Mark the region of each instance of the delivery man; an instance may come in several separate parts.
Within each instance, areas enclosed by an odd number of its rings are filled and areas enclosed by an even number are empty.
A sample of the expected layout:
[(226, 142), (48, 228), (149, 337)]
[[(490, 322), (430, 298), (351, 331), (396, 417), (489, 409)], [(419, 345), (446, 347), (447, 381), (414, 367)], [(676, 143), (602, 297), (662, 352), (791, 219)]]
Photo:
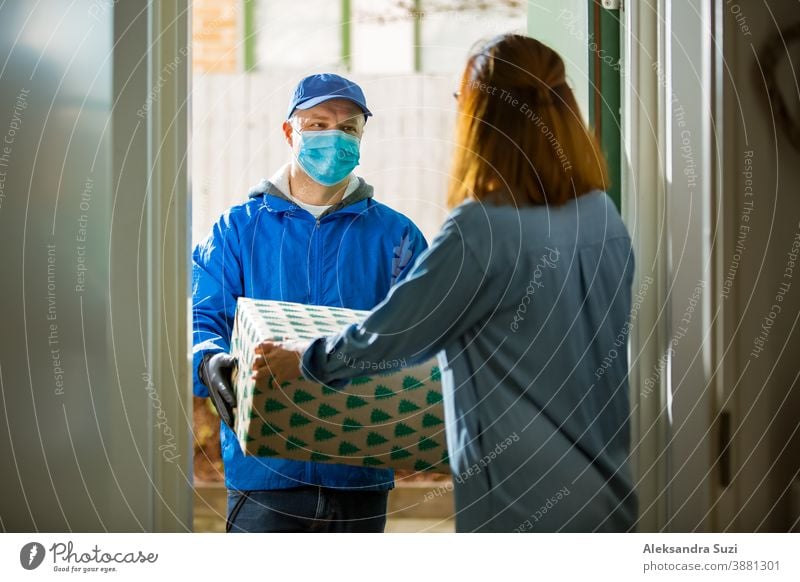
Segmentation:
[(369, 111), (361, 87), (335, 74), (317, 74), (302, 79), (294, 91), (282, 129), (293, 156), (271, 179), (262, 181), (250, 194), (247, 202), (228, 209), (193, 251), (193, 385), (196, 396), (210, 396), (221, 417), (221, 445), (228, 496), (227, 532), (340, 531), (383, 532), (388, 492), (394, 485), (392, 470), (244, 456), (232, 427), (235, 400), (230, 380), (234, 357), (228, 352), (238, 296), (368, 310), (384, 299), (391, 286), (403, 278), (427, 244), (413, 221), (373, 199), (373, 188), (352, 172), (359, 162), (360, 143)]

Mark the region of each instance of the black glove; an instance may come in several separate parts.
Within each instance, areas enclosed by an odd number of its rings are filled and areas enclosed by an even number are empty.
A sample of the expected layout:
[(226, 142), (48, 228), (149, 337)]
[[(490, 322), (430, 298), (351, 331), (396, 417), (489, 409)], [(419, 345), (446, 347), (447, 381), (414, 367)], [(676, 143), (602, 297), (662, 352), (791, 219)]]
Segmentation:
[(211, 399), (220, 417), (233, 430), (234, 417), (233, 408), (237, 406), (232, 383), (232, 374), (233, 368), (236, 364), (236, 358), (226, 352), (220, 352), (213, 354), (206, 354), (199, 365), (198, 374), (200, 378), (208, 388)]

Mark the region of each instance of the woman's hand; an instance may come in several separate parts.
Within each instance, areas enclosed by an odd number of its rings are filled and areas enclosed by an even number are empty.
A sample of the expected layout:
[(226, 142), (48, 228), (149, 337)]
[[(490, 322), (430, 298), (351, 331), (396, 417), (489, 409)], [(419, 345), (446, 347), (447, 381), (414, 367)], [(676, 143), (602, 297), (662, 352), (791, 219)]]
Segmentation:
[(269, 379), (273, 378), (279, 386), (283, 382), (296, 380), (302, 376), (300, 369), (300, 361), (304, 352), (311, 342), (300, 340), (282, 342), (274, 341), (266, 341), (259, 344), (255, 349), (255, 355), (252, 368), (253, 372), (251, 378), (255, 380), (258, 387), (270, 387)]

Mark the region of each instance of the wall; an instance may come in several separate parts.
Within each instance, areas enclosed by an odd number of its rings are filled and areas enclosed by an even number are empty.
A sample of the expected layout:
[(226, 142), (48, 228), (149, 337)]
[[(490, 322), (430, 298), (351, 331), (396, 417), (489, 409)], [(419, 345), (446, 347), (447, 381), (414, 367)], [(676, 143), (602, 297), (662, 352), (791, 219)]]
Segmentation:
[(589, 113), (589, 93), (590, 83), (588, 46), (591, 39), (589, 29), (588, 0), (528, 0), (528, 35), (546, 44), (560, 53), (566, 65), (568, 81), (575, 94), (580, 109), (587, 121)]
[(187, 173), (179, 169), (186, 147), (185, 85), (187, 40), (186, 2), (83, 0), (71, 3), (49, 0), (37, 3), (8, 1), (0, 6), (0, 52), (7, 57), (0, 72), (0, 185), (0, 241), (3, 251), (0, 314), (0, 475), (4, 476), (0, 501), (0, 531), (185, 531), (191, 528), (191, 493), (189, 448), (188, 315)]
[[(721, 247), (722, 257), (716, 293), (723, 297), (722, 329), (717, 350), (722, 362), (718, 379), (719, 407), (732, 413), (731, 485), (720, 491), (716, 528), (737, 531), (783, 531), (798, 526), (799, 508), (792, 509), (790, 491), (800, 469), (800, 386), (797, 379), (800, 372), (800, 256), (796, 256), (800, 238), (800, 151), (791, 147), (766, 98), (763, 71), (767, 64), (760, 52), (768, 41), (800, 19), (795, 0), (779, 0), (765, 5), (718, 3), (724, 25), (723, 36), (725, 44), (722, 104), (725, 111), (720, 135), (721, 153), (725, 170), (719, 183), (718, 200), (723, 228), (717, 242)], [(776, 70), (782, 91), (798, 116), (800, 46), (796, 42), (790, 49), (779, 44), (783, 62)]]
[[(41, 3), (36, 10), (19, 2), (4, 6), (0, 20), (0, 38), (9, 61), (2, 71), (0, 124), (4, 148), (2, 205), (0, 209), (0, 242), (5, 253), (0, 270), (3, 282), (0, 306), (0, 384), (3, 412), (0, 422), (0, 473), (5, 476), (0, 511), (4, 531), (122, 528), (123, 519), (98, 515), (97, 507), (124, 503), (125, 492), (114, 480), (135, 481), (125, 468), (108, 464), (101, 445), (111, 437), (110, 417), (119, 411), (109, 369), (100, 363), (109, 359), (105, 284), (109, 270), (99, 241), (108, 240), (111, 209), (111, 141), (104, 128), (111, 118), (112, 90), (112, 63), (107, 59), (113, 36), (113, 11), (90, 13), (94, 3), (83, 1), (68, 9), (55, 0)], [(144, 513), (147, 499), (130, 495), (129, 512)], [(52, 18), (64, 18), (65, 24), (50, 37)], [(145, 436), (140, 430), (132, 429), (137, 439)], [(88, 27), (93, 34), (80, 42)]]
[(242, 31), (241, 14), (242, 0), (192, 0), (192, 34), (193, 68), (199, 72), (233, 73), (241, 69), (244, 42)]

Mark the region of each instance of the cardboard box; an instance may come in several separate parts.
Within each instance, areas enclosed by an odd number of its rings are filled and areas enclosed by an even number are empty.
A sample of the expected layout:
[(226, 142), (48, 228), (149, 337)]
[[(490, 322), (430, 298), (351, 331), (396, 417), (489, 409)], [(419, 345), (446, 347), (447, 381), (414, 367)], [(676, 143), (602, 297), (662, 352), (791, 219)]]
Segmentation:
[(238, 403), (234, 430), (246, 455), (278, 457), (297, 460), (449, 473), (439, 368), (436, 360), (392, 373), (379, 373), (388, 366), (381, 362), (357, 362), (352, 364), (365, 373), (340, 390), (300, 379), (260, 390), (250, 378), (254, 349), (261, 341), (279, 339), (309, 339), (338, 332), (346, 325), (363, 319), (367, 312), (337, 308), (239, 298), (230, 349), (239, 362), (233, 379)]

